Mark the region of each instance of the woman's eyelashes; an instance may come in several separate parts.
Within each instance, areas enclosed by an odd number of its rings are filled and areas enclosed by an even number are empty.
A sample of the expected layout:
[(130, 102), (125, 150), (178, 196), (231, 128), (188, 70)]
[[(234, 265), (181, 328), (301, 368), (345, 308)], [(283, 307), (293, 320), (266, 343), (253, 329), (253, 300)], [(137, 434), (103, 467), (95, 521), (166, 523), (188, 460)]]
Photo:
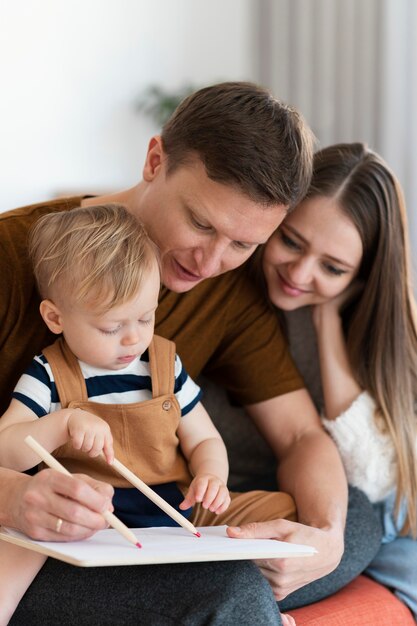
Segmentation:
[[(281, 230), (282, 231), (278, 231), (281, 240), (284, 245), (291, 250), (298, 252), (302, 251), (302, 246), (293, 238), (285, 232)], [(347, 273), (347, 270), (341, 268), (323, 260), (322, 265), (323, 269), (328, 273), (335, 276), (341, 276)]]
[(301, 250), (301, 246), (292, 238), (283, 231), (279, 231), (279, 235), (281, 239), (281, 240), (285, 246), (293, 250)]
[(327, 272), (333, 275), (337, 276), (341, 276), (347, 273), (347, 270), (342, 269), (328, 263), (323, 263), (323, 266)]

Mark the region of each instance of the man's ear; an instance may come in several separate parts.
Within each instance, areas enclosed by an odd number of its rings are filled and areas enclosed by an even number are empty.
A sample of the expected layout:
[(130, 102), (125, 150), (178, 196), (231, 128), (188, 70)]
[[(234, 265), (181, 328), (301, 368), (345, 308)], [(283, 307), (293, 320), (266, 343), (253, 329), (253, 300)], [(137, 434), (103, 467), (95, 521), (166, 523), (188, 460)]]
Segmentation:
[(44, 321), (48, 327), (50, 331), (56, 334), (62, 333), (62, 326), (61, 313), (58, 307), (50, 300), (43, 300), (40, 305), (40, 313)]
[(162, 140), (160, 136), (153, 136), (150, 141), (143, 170), (143, 179), (147, 182), (151, 182), (157, 175), (160, 171), (162, 165), (165, 160), (165, 153), (162, 144)]

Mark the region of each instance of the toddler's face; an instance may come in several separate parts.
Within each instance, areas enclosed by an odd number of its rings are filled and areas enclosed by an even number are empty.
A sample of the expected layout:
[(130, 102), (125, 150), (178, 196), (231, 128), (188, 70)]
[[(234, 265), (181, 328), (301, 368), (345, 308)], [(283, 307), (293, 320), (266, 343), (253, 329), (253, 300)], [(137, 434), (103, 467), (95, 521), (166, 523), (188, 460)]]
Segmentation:
[(61, 322), (65, 339), (73, 353), (82, 361), (95, 367), (112, 370), (121, 370), (145, 351), (148, 347), (153, 337), (155, 318), (155, 311), (157, 307), (160, 284), (160, 276), (156, 261), (144, 277), (140, 291), (136, 296), (126, 303), (116, 306), (104, 313), (97, 313), (92, 307), (82, 306), (72, 307), (68, 305), (61, 308)]

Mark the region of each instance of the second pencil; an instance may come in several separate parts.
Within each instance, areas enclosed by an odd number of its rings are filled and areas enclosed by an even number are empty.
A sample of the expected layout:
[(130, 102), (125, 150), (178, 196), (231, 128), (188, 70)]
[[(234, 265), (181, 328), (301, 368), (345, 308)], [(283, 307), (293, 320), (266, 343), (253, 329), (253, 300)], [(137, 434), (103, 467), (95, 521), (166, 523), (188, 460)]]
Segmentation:
[(192, 523), (188, 520), (165, 500), (160, 496), (123, 464), (115, 458), (111, 466), (134, 486), (153, 502), (178, 524), (198, 537), (200, 537), (200, 534)]

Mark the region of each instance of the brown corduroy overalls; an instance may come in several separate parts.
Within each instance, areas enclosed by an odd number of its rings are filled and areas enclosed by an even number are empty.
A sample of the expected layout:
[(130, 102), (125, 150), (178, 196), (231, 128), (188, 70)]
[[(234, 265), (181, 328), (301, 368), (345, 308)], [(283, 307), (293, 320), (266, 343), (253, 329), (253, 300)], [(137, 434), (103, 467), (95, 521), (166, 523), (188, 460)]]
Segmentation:
[[(88, 401), (86, 384), (77, 359), (62, 338), (47, 348), (43, 352), (52, 370), (62, 408), (79, 408), (99, 416), (109, 424), (113, 436), (115, 456), (145, 482), (152, 485), (174, 481), (187, 486), (191, 480), (186, 461), (181, 452), (176, 432), (178, 428), (181, 413), (179, 405), (174, 393), (174, 371), (175, 349), (174, 343), (155, 335), (149, 347), (149, 359), (152, 384), (152, 399), (145, 401), (127, 404), (107, 404)], [(117, 473), (101, 458), (91, 458), (84, 452), (76, 451), (69, 442), (56, 450), (54, 454), (70, 472), (86, 473), (96, 479), (106, 481), (116, 487), (132, 487), (129, 483)]]
[[(181, 414), (180, 408), (174, 393), (174, 377), (175, 343), (155, 335), (149, 347), (150, 376), (152, 380), (152, 400), (128, 404), (106, 404), (89, 401), (85, 382), (78, 361), (62, 338), (43, 351), (52, 370), (62, 408), (79, 408), (97, 415), (109, 423), (113, 436), (115, 456), (150, 486), (176, 481), (183, 494), (192, 480), (176, 434)], [(200, 504), (195, 505), (191, 518), (192, 523), (199, 526), (210, 525), (239, 525), (250, 522), (265, 521), (281, 518), (296, 520), (295, 505), (290, 495), (280, 492), (253, 491), (246, 493), (231, 493), (232, 501), (226, 512), (218, 515), (202, 508)], [(58, 448), (54, 453), (70, 472), (86, 473), (96, 479), (108, 482), (115, 487), (132, 487), (129, 483), (117, 473), (101, 458), (91, 459), (86, 453), (74, 450), (70, 443)]]

